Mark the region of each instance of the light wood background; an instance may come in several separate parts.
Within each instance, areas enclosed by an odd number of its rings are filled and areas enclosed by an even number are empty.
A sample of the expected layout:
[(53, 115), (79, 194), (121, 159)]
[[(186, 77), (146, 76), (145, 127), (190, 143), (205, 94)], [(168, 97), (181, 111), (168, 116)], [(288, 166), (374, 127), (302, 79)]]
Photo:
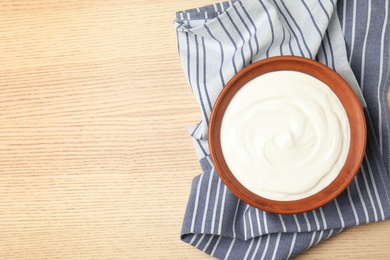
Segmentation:
[[(47, 0), (0, 0), (0, 254), (0, 259), (208, 259), (211, 258), (179, 240), (180, 229), (192, 178), (201, 171), (186, 128), (199, 120), (200, 114), (184, 77), (177, 54), (176, 37), (172, 24), (175, 11), (209, 4), (212, 0), (183, 1), (131, 0), (86, 0), (82, 1), (72, 0), (57, 1)], [(296, 259), (344, 259), (357, 258), (388, 259), (390, 251), (390, 221), (353, 228), (306, 252)]]

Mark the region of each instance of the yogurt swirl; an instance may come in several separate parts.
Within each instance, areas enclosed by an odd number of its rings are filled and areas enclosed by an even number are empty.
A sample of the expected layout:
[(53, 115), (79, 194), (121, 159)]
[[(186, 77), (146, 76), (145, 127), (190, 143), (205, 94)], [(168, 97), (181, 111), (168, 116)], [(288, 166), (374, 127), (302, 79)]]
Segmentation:
[(277, 71), (264, 74), (245, 84), (232, 98), (223, 116), (220, 135), (221, 147), (224, 158), (229, 168), (238, 181), (248, 189), (258, 195), (269, 199), (286, 201), (305, 198), (318, 192), (324, 188), (335, 179), (345, 163), (350, 145), (350, 128), (346, 112), (338, 98), (327, 85), (312, 76), (297, 71)]

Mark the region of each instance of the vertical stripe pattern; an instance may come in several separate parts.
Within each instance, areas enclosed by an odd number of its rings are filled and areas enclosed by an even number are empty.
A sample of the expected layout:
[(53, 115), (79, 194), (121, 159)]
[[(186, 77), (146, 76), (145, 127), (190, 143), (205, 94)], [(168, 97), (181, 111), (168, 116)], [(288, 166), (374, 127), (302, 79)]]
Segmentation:
[[(188, 83), (199, 105), (201, 121), (189, 129), (203, 172), (194, 178), (181, 232), (181, 239), (206, 253), (219, 259), (288, 259), (351, 226), (388, 219), (390, 215), (389, 193), (390, 189), (389, 172), (390, 144), (389, 140), (390, 126), (390, 114), (388, 110), (386, 96), (390, 80), (390, 50), (389, 1), (339, 0), (336, 6), (335, 1), (281, 0), (243, 0), (223, 2), (219, 4), (178, 12), (174, 24), (177, 34), (178, 51)], [(297, 55), (317, 60), (335, 70), (351, 85), (361, 102), (366, 117), (368, 134), (366, 153), (359, 172), (353, 182), (337, 199), (314, 211), (301, 214), (281, 215), (266, 213), (250, 206), (236, 198), (223, 183), (216, 172), (209, 154), (207, 139), (207, 126), (213, 104), (226, 83), (239, 71), (249, 64), (265, 58), (280, 55)]]

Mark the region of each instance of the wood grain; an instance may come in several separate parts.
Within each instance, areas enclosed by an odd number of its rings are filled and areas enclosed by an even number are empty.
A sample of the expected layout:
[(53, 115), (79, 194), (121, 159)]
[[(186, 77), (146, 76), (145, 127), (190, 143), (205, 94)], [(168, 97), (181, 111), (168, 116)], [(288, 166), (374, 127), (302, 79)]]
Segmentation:
[[(75, 1), (24, 0), (16, 1), (5, 0), (0, 2), (0, 120), (0, 259), (211, 259), (179, 240), (181, 224), (192, 179), (200, 170), (186, 127), (198, 121), (200, 114), (185, 80), (177, 53), (175, 33), (172, 24), (175, 11), (213, 3), (209, 0), (187, 1), (95, 0)], [(390, 230), (388, 221), (353, 228), (306, 252), (297, 259), (318, 259), (363, 257), (387, 258), (390, 244), (387, 234)]]

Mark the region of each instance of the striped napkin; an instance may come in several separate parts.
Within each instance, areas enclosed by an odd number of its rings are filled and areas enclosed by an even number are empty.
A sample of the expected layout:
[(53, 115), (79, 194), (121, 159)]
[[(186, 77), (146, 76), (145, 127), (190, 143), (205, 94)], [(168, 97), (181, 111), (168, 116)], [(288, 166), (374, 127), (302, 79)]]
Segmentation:
[[(208, 254), (220, 259), (288, 259), (351, 226), (389, 219), (390, 215), (389, 193), (390, 189), (389, 172), (390, 144), (389, 140), (390, 118), (386, 97), (389, 84), (390, 55), (389, 1), (374, 1), (358, 0), (354, 1), (276, 0), (244, 0), (225, 2), (204, 7), (178, 12), (174, 23), (182, 66), (191, 89), (199, 105), (202, 118), (200, 122), (189, 129), (203, 172), (194, 178), (181, 232), (181, 239)], [(215, 100), (226, 83), (239, 71), (251, 63), (265, 58), (282, 55), (295, 55), (317, 60), (338, 72), (351, 86), (359, 98), (366, 116), (368, 133), (367, 147), (363, 162), (356, 177), (345, 192), (331, 202), (320, 208), (303, 214), (285, 215), (271, 214), (252, 207), (236, 198), (223, 183), (216, 172), (210, 157), (207, 141), (208, 120)]]

